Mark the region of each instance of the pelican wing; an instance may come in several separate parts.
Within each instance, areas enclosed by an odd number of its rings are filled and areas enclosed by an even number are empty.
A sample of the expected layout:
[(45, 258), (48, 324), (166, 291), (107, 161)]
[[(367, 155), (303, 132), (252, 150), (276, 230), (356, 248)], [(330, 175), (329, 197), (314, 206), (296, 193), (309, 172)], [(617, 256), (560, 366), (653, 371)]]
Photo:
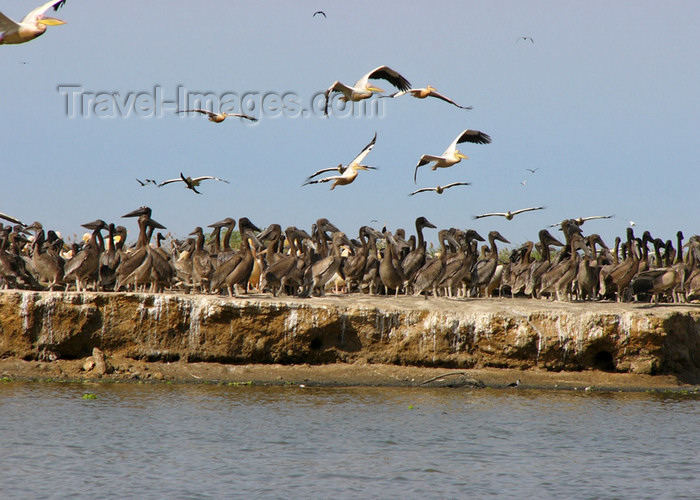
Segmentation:
[(228, 114), (227, 112), (227, 116), (235, 117), (239, 117), (245, 119), (255, 122), (256, 121), (258, 121), (258, 119), (252, 116), (245, 114), (237, 114), (239, 113)]
[(595, 216), (583, 217), (579, 220), (585, 221), (589, 220), (602, 219), (609, 219), (615, 216), (611, 215), (607, 215), (609, 216)]
[(22, 23), (27, 22), (33, 22), (43, 17), (44, 13), (50, 8), (53, 7), (55, 12), (64, 4), (66, 0), (52, 0), (38, 7), (31, 11), (22, 19)]
[(504, 217), (508, 214), (504, 213), (485, 213), (487, 214), (483, 214), (475, 216), (474, 215), (474, 219), (476, 219), (493, 216), (502, 216)]
[(208, 179), (220, 181), (227, 183), (231, 183), (229, 181), (213, 176), (202, 176), (194, 178), (192, 180), (193, 183), (198, 183), (204, 180), (210, 180)]
[(368, 145), (363, 148), (363, 149), (355, 158), (349, 165), (357, 165), (361, 164), (362, 160), (364, 159), (374, 146), (377, 138), (377, 134), (375, 131), (375, 135)]
[(423, 192), (432, 191), (436, 191), (436, 188), (421, 188), (409, 194), (409, 196), (412, 196), (418, 193)]
[(408, 91), (398, 91), (392, 94), (384, 95), (378, 97), (382, 98), (392, 98), (399, 97), (406, 94), (407, 92)]
[(333, 171), (338, 171), (342, 173), (347, 167), (342, 166), (344, 165), (338, 165), (340, 166), (326, 168), (319, 170), (313, 174), (307, 177), (307, 180), (311, 179), (323, 173)]
[(469, 185), (472, 183), (466, 182), (454, 182), (441, 187), (444, 189), (447, 189), (451, 187), (463, 185)]
[(337, 175), (339, 176), (332, 176), (316, 180), (307, 181), (302, 184), (302, 185), (306, 185), (319, 183), (323, 183), (340, 179), (344, 178), (343, 177), (342, 175)]
[(418, 182), (417, 181), (417, 172), (418, 168), (431, 162), (440, 160), (442, 157), (424, 154), (420, 159), (418, 164), (416, 166), (414, 172), (414, 183)]
[(437, 92), (433, 91), (432, 90), (429, 94), (430, 97), (434, 97), (442, 100), (462, 109), (467, 109), (469, 110), (474, 109), (470, 106), (462, 106), (453, 101), (445, 96)]
[(442, 156), (452, 156), (456, 149), (457, 145), (466, 142), (481, 144), (487, 144), (491, 143), (491, 137), (481, 131), (467, 129), (460, 133), (449, 146)]
[(387, 66), (381, 66), (376, 68), (365, 75), (355, 84), (355, 87), (365, 89), (369, 79), (381, 79), (387, 81), (397, 88), (402, 91), (408, 91), (411, 87), (410, 83), (400, 74)]
[(168, 184), (176, 182), (186, 182), (182, 179), (180, 178), (177, 178), (173, 179), (167, 180), (159, 184), (158, 183), (158, 187), (161, 187)]
[(354, 89), (338, 81), (335, 81), (326, 91), (324, 95), (325, 96), (324, 115), (328, 115), (328, 109), (330, 100), (330, 96), (332, 92), (341, 92), (346, 95), (350, 95)]
[(5, 32), (14, 31), (18, 29), (20, 25), (0, 12), (0, 32)]
[(217, 116), (217, 114), (213, 112), (201, 109), (193, 109), (189, 110), (181, 110), (176, 113), (184, 113), (195, 112), (207, 115), (209, 117), (213, 117)]
[(546, 208), (542, 206), (539, 207), (533, 207), (516, 210), (511, 212), (513, 214), (511, 215), (516, 215), (520, 213), (531, 211), (540, 210)]

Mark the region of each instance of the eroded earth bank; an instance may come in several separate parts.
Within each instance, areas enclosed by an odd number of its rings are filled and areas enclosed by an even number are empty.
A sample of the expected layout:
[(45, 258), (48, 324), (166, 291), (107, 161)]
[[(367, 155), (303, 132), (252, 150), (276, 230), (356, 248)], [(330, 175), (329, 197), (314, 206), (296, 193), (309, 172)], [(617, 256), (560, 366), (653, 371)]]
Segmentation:
[(519, 379), (524, 387), (588, 387), (633, 389), (686, 387), (700, 382), (700, 307), (692, 304), (676, 305), (547, 302), (529, 299), (482, 299), (460, 300), (406, 297), (390, 298), (359, 295), (302, 299), (251, 295), (234, 299), (209, 295), (3, 291), (0, 295), (0, 375), (12, 379), (131, 379), (257, 383), (302, 383), (324, 385), (479, 385), (504, 386)]

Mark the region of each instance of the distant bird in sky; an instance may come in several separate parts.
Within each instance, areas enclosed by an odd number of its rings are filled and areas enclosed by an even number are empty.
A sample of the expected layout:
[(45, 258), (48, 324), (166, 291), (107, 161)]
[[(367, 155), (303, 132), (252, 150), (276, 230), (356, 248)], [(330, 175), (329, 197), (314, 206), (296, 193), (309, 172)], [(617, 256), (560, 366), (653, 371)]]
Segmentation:
[(521, 36), (517, 38), (516, 42), (520, 41), (521, 40), (526, 41), (530, 41), (533, 45), (534, 43), (534, 39), (528, 36)]
[(472, 184), (468, 182), (455, 182), (442, 186), (439, 185), (435, 187), (426, 188), (422, 188), (415, 191), (409, 194), (409, 197), (421, 192), (434, 191), (438, 194), (443, 194), (444, 190), (455, 186), (466, 185)]
[[(358, 170), (367, 170), (375, 167), (370, 167), (360, 164), (364, 159), (374, 146), (377, 136), (376, 131), (372, 140), (355, 158), (350, 164), (344, 167), (342, 164), (336, 167), (319, 171), (309, 177), (303, 185), (322, 183), (334, 181), (331, 190), (332, 190), (338, 185), (346, 185), (352, 183), (358, 175)], [(340, 175), (332, 176), (316, 180), (308, 180), (324, 171), (336, 170), (337, 168), (341, 173)]]
[(258, 119), (247, 114), (229, 113), (224, 112), (218, 113), (201, 109), (193, 109), (189, 110), (181, 110), (176, 113), (187, 113), (194, 112), (204, 114), (208, 116), (210, 121), (217, 123), (221, 123), (228, 117), (238, 117), (246, 119), (252, 121), (257, 121)]
[(488, 144), (492, 142), (490, 136), (480, 131), (467, 129), (460, 133), (448, 147), (442, 155), (436, 156), (424, 154), (420, 159), (414, 171), (414, 183), (416, 183), (417, 173), (418, 168), (432, 162), (436, 162), (430, 167), (433, 171), (439, 168), (445, 168), (450, 167), (458, 163), (463, 159), (469, 158), (456, 149), (457, 144), (467, 142), (479, 144)]
[(168, 184), (176, 182), (183, 182), (186, 184), (186, 188), (190, 189), (196, 193), (202, 194), (195, 188), (199, 186), (202, 181), (211, 179), (227, 183), (228, 185), (229, 181), (217, 177), (211, 176), (202, 176), (193, 178), (191, 177), (186, 177), (180, 172), (180, 178), (170, 179), (158, 184), (158, 188)]
[[(608, 215), (606, 216), (593, 216), (570, 219), (568, 220), (573, 220), (578, 226), (583, 225), (586, 221), (590, 220), (603, 219), (609, 219), (614, 217), (614, 215)], [(565, 222), (565, 220), (564, 220), (560, 222), (552, 225), (549, 226), (551, 227), (557, 227), (561, 225), (561, 224)]]
[(328, 116), (328, 110), (330, 99), (330, 95), (334, 92), (339, 92), (343, 94), (340, 99), (346, 101), (359, 101), (365, 99), (370, 98), (374, 92), (385, 92), (381, 89), (368, 83), (370, 79), (379, 79), (386, 80), (401, 91), (408, 91), (411, 86), (409, 81), (397, 72), (387, 66), (380, 66), (367, 73), (352, 86), (346, 85), (336, 80), (325, 92), (325, 99), (324, 114)]
[(26, 226), (22, 222), (15, 218), (9, 215), (2, 213), (0, 213), (0, 218), (1, 218), (9, 222), (23, 226)]
[(527, 172), (528, 171), (532, 173), (533, 175), (537, 170), (541, 169), (539, 167), (534, 169), (526, 168)]
[(519, 183), (524, 187), (526, 186), (527, 182), (527, 180), (524, 180)]
[(516, 210), (514, 211), (509, 211), (502, 213), (498, 212), (490, 213), (474, 216), (474, 219), (476, 219), (493, 216), (500, 216), (504, 217), (508, 220), (512, 220), (514, 216), (524, 212), (539, 210), (546, 208), (541, 206), (539, 207), (534, 207)]
[(328, 18), (327, 17), (324, 11), (315, 11), (312, 17), (315, 17), (317, 15), (323, 15), (324, 18)]
[(434, 97), (440, 99), (453, 105), (459, 108), (469, 110), (473, 109), (472, 106), (462, 106), (458, 104), (452, 100), (441, 94), (437, 92), (435, 88), (429, 85), (425, 88), (409, 89), (405, 91), (399, 91), (393, 94), (382, 97), (392, 98), (399, 97), (409, 92), (413, 97), (423, 99), (427, 97)]
[(136, 179), (137, 181), (142, 187), (147, 185), (150, 184), (157, 186), (157, 182), (153, 179), (146, 179), (143, 181), (142, 181), (137, 178)]
[(52, 6), (55, 12), (64, 4), (66, 0), (54, 0), (47, 2), (29, 13), (18, 23), (9, 18), (0, 12), (0, 45), (5, 44), (18, 44), (27, 42), (41, 36), (46, 30), (48, 26), (52, 26), (65, 24), (65, 21), (43, 15)]

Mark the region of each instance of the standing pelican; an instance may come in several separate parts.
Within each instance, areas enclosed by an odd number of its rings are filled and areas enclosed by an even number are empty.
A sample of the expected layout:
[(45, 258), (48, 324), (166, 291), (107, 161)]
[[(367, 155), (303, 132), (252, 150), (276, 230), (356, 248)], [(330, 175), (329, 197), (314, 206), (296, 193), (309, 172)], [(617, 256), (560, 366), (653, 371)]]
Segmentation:
[(225, 112), (215, 113), (211, 111), (200, 109), (192, 109), (188, 110), (181, 110), (176, 113), (187, 113), (194, 112), (204, 114), (208, 116), (210, 121), (216, 123), (220, 123), (224, 121), (227, 117), (238, 117), (246, 119), (252, 121), (258, 121), (258, 119), (247, 114), (229, 113)]
[(525, 212), (544, 209), (546, 207), (531, 207), (529, 208), (521, 209), (513, 211), (509, 211), (502, 213), (498, 212), (482, 214), (480, 215), (474, 216), (474, 219), (477, 219), (492, 216), (503, 216), (508, 220), (512, 220), (515, 215)]
[[(342, 164), (336, 167), (319, 171), (309, 177), (303, 185), (313, 184), (334, 181), (331, 190), (332, 190), (338, 185), (346, 185), (352, 183), (358, 175), (358, 170), (367, 170), (374, 167), (370, 167), (360, 164), (373, 147), (376, 141), (377, 136), (376, 131), (372, 140), (357, 156), (350, 164), (344, 167)], [(340, 175), (332, 176), (316, 180), (308, 180), (324, 171), (334, 170), (336, 169), (342, 172)]]
[(202, 181), (210, 179), (219, 181), (229, 183), (229, 181), (216, 177), (212, 176), (202, 176), (194, 178), (190, 177), (186, 177), (180, 172), (180, 178), (170, 179), (158, 184), (158, 187), (161, 187), (167, 184), (177, 182), (183, 182), (186, 184), (186, 188), (190, 189), (196, 193), (202, 194), (195, 188), (199, 186)]
[(469, 110), (473, 109), (472, 106), (462, 106), (458, 104), (452, 100), (441, 94), (437, 92), (435, 88), (430, 85), (424, 88), (410, 89), (404, 91), (402, 90), (393, 94), (386, 96), (390, 98), (399, 97), (405, 94), (410, 93), (413, 97), (421, 99), (428, 97), (434, 97), (440, 99), (453, 105), (459, 108)]
[(432, 165), (431, 170), (450, 167), (458, 163), (463, 159), (469, 158), (456, 149), (457, 145), (466, 142), (481, 144), (488, 144), (492, 142), (490, 136), (480, 131), (467, 129), (460, 133), (449, 146), (441, 156), (423, 155), (415, 168), (414, 175), (414, 183), (416, 183), (417, 172), (418, 168), (432, 162), (436, 162)]
[(24, 17), (20, 23), (17, 23), (0, 12), (0, 45), (5, 44), (18, 44), (27, 42), (41, 36), (46, 31), (46, 27), (52, 25), (61, 25), (66, 23), (59, 19), (44, 16), (44, 14), (51, 6), (56, 12), (65, 2), (65, 0), (52, 0), (33, 10)]
[(411, 86), (407, 79), (397, 72), (387, 66), (381, 66), (374, 69), (366, 74), (356, 82), (354, 86), (348, 86), (336, 80), (325, 92), (325, 99), (324, 114), (328, 116), (328, 110), (331, 92), (339, 92), (343, 94), (340, 99), (346, 101), (358, 101), (372, 97), (373, 92), (385, 92), (382, 89), (374, 86), (369, 83), (369, 79), (382, 79), (387, 81), (396, 87), (401, 91), (408, 91)]
[(415, 191), (409, 194), (409, 197), (421, 192), (434, 191), (438, 194), (443, 194), (444, 190), (454, 186), (467, 185), (472, 184), (468, 182), (455, 182), (442, 186), (439, 185), (435, 187), (426, 188), (422, 188)]

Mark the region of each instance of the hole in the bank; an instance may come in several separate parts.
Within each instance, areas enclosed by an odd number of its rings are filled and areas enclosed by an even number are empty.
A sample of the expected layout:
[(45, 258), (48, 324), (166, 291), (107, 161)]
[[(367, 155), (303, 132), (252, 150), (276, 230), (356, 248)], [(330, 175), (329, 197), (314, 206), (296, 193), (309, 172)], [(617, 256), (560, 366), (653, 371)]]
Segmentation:
[(321, 348), (322, 344), (322, 343), (320, 338), (316, 338), (312, 340), (310, 344), (310, 348), (313, 350), (318, 350)]
[(611, 353), (603, 350), (597, 353), (594, 358), (593, 362), (596, 369), (604, 371), (614, 371), (615, 368), (613, 360), (613, 357)]

